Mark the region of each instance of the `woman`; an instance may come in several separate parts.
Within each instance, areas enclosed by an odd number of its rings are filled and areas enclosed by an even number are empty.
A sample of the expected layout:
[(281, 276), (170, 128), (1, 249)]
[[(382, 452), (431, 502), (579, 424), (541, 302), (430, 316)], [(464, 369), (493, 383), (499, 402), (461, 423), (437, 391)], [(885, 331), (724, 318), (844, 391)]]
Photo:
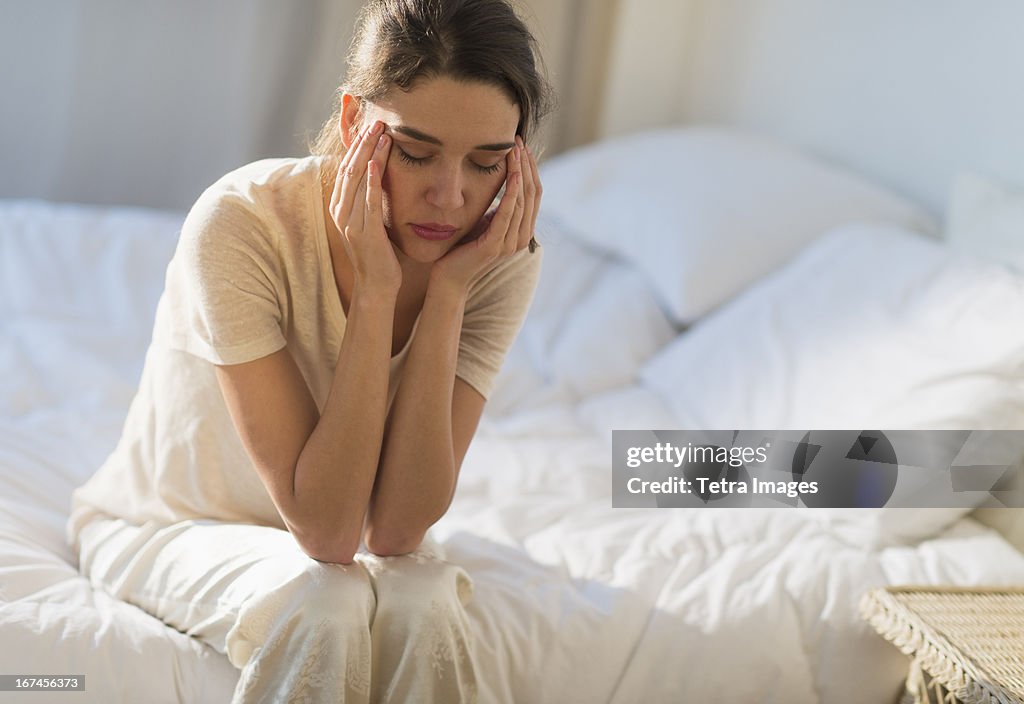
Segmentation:
[(500, 364), (525, 315), (541, 263), (532, 235), (542, 194), (535, 157), (523, 142), (546, 110), (546, 85), (536, 68), (533, 37), (504, 0), (374, 0), (361, 13), (337, 110), (322, 130), (309, 158), (261, 160), (226, 175), (205, 191), (188, 214), (169, 270), (139, 388), (117, 447), (93, 478), (75, 492), (67, 534), (80, 555), (80, 569), (93, 583), (211, 645), (242, 670), (234, 702), (472, 701), (478, 691), (466, 607), (473, 589), (468, 574), (445, 559), (425, 532), (448, 510), (461, 465)]

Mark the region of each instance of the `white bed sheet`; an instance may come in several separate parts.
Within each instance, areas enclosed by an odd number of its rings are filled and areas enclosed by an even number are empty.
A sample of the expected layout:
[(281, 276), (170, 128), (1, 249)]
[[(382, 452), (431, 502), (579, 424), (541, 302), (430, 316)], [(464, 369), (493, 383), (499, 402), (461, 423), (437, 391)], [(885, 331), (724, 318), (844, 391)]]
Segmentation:
[[(905, 657), (875, 634), (857, 615), (857, 599), (869, 587), (890, 583), (1010, 584), (1024, 581), (1024, 557), (989, 529), (965, 518), (936, 538), (912, 546), (871, 550), (847, 543), (796, 511), (611, 509), (608, 434), (594, 432), (595, 418), (573, 404), (553, 403), (485, 419), (465, 462), (456, 501), (434, 531), (452, 561), (465, 566), (476, 586), (471, 609), (485, 702), (855, 702), (892, 700), (905, 673)], [(237, 674), (224, 657), (137, 609), (94, 590), (78, 573), (63, 536), (70, 495), (113, 447), (139, 375), (165, 267), (176, 238), (179, 215), (15, 202), (0, 204), (0, 671), (4, 674), (86, 674), (85, 693), (3, 695), (4, 702), (227, 702)], [(658, 400), (639, 387), (618, 395), (622, 417), (649, 417)]]

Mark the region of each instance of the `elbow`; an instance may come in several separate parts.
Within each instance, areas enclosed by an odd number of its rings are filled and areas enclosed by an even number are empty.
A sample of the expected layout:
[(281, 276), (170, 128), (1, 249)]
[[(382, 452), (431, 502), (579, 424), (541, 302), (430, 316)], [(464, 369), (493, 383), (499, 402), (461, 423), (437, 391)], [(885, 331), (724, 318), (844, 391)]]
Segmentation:
[(308, 534), (301, 537), (293, 532), (300, 547), (309, 557), (320, 562), (335, 564), (348, 565), (352, 564), (359, 545), (358, 534), (354, 537), (334, 534), (323, 532), (315, 534)]
[(366, 522), (363, 541), (368, 551), (378, 556), (393, 556), (409, 554), (417, 549), (422, 543), (429, 528), (441, 518), (447, 510), (447, 503), (444, 510), (425, 511), (416, 515), (400, 515), (393, 512), (383, 512), (379, 510), (371, 510)]
[(383, 531), (369, 527), (364, 538), (366, 548), (372, 553), (379, 556), (396, 556), (411, 553), (419, 547), (423, 540), (426, 530)]
[(281, 513), (286, 527), (293, 537), (301, 550), (309, 557), (320, 562), (347, 565), (352, 564), (360, 543), (362, 518), (345, 517), (346, 513), (332, 514), (320, 506), (307, 504), (302, 506), (294, 498), (289, 511)]
[(355, 551), (309, 550), (304, 548), (304, 550), (309, 557), (319, 562), (331, 564), (339, 564), (345, 566), (351, 565), (354, 561)]

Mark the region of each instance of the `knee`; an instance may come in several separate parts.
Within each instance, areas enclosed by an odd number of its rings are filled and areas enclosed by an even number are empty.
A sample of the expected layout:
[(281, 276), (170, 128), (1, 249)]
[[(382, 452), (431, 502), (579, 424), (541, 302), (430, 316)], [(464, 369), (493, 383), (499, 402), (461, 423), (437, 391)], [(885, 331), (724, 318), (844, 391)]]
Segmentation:
[(241, 668), (259, 647), (278, 647), (285, 642), (301, 642), (313, 635), (329, 640), (357, 638), (367, 633), (375, 610), (375, 598), (373, 588), (364, 569), (357, 564), (346, 566), (312, 561), (286, 582), (247, 600), (227, 638), (227, 651), (230, 661)]
[(414, 553), (407, 555), (377, 559), (381, 565), (373, 571), (376, 597), (376, 618), (392, 616), (403, 622), (420, 622), (435, 619), (448, 620), (455, 614), (461, 615), (471, 600), (473, 591), (472, 581), (462, 568), (431, 556)]
[(349, 565), (330, 564), (313, 561), (300, 576), (293, 599), (294, 612), (303, 618), (319, 624), (326, 622), (340, 628), (367, 627), (373, 616), (376, 600), (373, 588), (364, 569), (356, 563)]

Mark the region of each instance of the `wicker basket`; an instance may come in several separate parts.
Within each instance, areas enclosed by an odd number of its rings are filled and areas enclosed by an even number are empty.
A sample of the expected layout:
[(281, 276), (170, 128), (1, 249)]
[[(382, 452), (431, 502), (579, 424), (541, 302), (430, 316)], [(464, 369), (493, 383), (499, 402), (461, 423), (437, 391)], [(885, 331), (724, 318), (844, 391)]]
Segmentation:
[(913, 658), (903, 702), (929, 702), (975, 704), (1024, 704), (1024, 589), (1004, 588), (961, 588), (922, 586), (901, 586), (875, 589), (865, 594), (860, 603), (861, 613), (884, 637)]

